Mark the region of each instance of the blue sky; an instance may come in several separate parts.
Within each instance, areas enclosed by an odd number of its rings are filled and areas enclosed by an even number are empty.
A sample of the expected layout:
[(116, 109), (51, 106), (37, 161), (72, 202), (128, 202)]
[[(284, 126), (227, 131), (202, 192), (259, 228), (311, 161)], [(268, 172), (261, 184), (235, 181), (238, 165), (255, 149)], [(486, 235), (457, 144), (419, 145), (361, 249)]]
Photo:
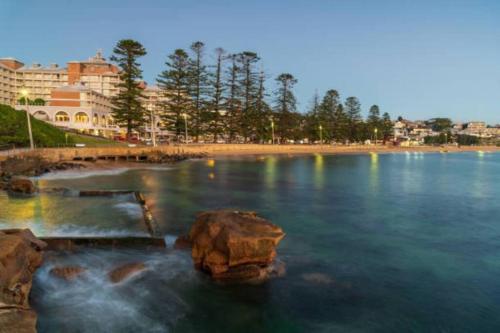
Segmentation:
[[(283, 71), (293, 73), (299, 81), (295, 90), (301, 112), (306, 110), (315, 91), (321, 94), (328, 89), (337, 89), (343, 98), (356, 95), (360, 100), (365, 115), (371, 104), (378, 104), (383, 112), (387, 111), (394, 117), (400, 115), (412, 119), (425, 119), (436, 116), (450, 117), (457, 121), (484, 120), (490, 123), (500, 123), (500, 0), (453, 1), (367, 0), (287, 0), (255, 0), (251, 1), (221, 0), (146, 0), (140, 1), (118, 0), (45, 0), (0, 0), (0, 57), (15, 57), (27, 63), (38, 62), (44, 64), (86, 59), (101, 48), (108, 57), (117, 39), (136, 38), (147, 48), (149, 54), (142, 59), (145, 79), (151, 83), (163, 68), (166, 56), (176, 48), (187, 48), (192, 41), (201, 40), (207, 45), (207, 60), (211, 60), (211, 50), (220, 46), (231, 52), (253, 50), (261, 56), (264, 68), (272, 79)], [(268, 89), (274, 89), (274, 81), (269, 79)]]

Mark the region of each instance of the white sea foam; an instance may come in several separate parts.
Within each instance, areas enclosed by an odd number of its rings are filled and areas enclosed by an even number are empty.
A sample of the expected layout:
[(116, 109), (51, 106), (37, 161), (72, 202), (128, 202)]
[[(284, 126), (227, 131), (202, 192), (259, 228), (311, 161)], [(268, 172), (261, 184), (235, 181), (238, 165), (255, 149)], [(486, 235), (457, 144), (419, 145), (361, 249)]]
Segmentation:
[[(178, 290), (179, 283), (190, 283), (197, 278), (188, 255), (177, 251), (172, 253), (129, 250), (106, 251), (102, 250), (89, 250), (76, 254), (51, 256), (36, 273), (32, 295), (37, 301), (37, 307), (42, 308), (44, 315), (39, 317), (40, 330), (49, 331), (109, 332), (167, 332), (174, 326), (175, 322), (189, 312), (189, 307)], [(114, 284), (109, 280), (108, 273), (117, 266), (130, 262), (144, 262), (146, 270), (118, 284)], [(50, 274), (50, 270), (56, 266), (80, 266), (87, 270), (80, 276), (68, 283)]]
[(40, 179), (54, 180), (57, 179), (71, 179), (86, 178), (96, 176), (112, 176), (122, 174), (130, 170), (132, 168), (125, 168), (121, 167), (121, 168), (108, 169), (94, 170), (73, 170), (57, 171), (45, 174), (37, 178)]
[(137, 219), (142, 218), (143, 214), (142, 210), (139, 204), (131, 202), (124, 202), (114, 205), (114, 207), (120, 211), (124, 212), (131, 217)]
[(104, 229), (94, 226), (82, 226), (70, 224), (66, 224), (53, 227), (48, 227), (42, 222), (37, 222), (29, 220), (30, 221), (18, 221), (14, 224), (10, 224), (6, 222), (0, 222), (0, 229), (19, 228), (29, 228), (35, 235), (41, 237), (43, 236), (48, 237), (149, 237), (148, 233), (144, 232), (122, 229)]

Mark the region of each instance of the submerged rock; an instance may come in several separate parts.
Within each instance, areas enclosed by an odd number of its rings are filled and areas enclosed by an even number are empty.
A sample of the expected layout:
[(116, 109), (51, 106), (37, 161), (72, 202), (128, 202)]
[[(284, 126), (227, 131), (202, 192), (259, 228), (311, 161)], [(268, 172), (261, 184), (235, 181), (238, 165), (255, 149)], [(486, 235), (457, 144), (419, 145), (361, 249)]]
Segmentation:
[(69, 281), (73, 280), (79, 276), (84, 272), (86, 271), (86, 269), (82, 267), (78, 266), (65, 266), (63, 267), (55, 267), (50, 270), (50, 274), (59, 278)]
[(11, 193), (24, 194), (29, 194), (29, 195), (33, 194), (37, 191), (36, 187), (30, 179), (24, 178), (12, 178), (8, 184), (8, 189)]
[(262, 280), (271, 276), (271, 265), (276, 256), (276, 247), (285, 234), (281, 228), (260, 217), (254, 212), (244, 212), (225, 210), (200, 213), (195, 223), (191, 228), (189, 238), (192, 244), (192, 257), (196, 267), (208, 273), (215, 279), (222, 280), (245, 281), (258, 279)]
[(133, 263), (128, 263), (117, 267), (111, 271), (108, 275), (110, 279), (113, 283), (119, 283), (135, 274), (139, 273), (146, 269), (146, 267), (144, 263), (140, 262), (137, 262)]
[(35, 271), (42, 264), (42, 255), (41, 250), (45, 247), (45, 243), (39, 240), (27, 229), (12, 229), (0, 231), (0, 332), (36, 332), (36, 314), (30, 310), (29, 300), (28, 299), (32, 284), (32, 278)]
[(191, 249), (192, 245), (192, 244), (188, 235), (180, 235), (175, 241), (174, 245), (174, 249), (179, 250)]

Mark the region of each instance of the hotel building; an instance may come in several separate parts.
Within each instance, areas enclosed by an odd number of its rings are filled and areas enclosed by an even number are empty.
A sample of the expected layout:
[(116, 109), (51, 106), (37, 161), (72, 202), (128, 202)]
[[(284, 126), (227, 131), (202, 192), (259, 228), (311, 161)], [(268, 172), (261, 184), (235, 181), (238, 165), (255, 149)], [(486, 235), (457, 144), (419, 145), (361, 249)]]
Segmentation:
[[(76, 130), (83, 133), (108, 137), (113, 137), (120, 131), (119, 127), (115, 125), (111, 114), (112, 108), (110, 98), (99, 93), (81, 84), (76, 84), (60, 87), (52, 90), (51, 95), (47, 104), (43, 106), (33, 105), (28, 106), (29, 112), (36, 118), (47, 122), (59, 127)], [(18, 105), (17, 109), (26, 109), (26, 105)]]

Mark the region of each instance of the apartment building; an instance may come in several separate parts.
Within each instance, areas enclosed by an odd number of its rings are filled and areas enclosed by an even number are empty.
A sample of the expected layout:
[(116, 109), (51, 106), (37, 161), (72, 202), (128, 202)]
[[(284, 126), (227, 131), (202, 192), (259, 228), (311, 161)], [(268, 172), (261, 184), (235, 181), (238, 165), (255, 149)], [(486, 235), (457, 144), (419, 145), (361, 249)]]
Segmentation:
[(33, 64), (29, 66), (14, 58), (0, 58), (0, 103), (15, 106), (16, 102), (20, 97), (20, 91), (25, 88), (29, 93), (29, 99), (35, 99), (40, 98), (46, 101), (50, 99), (52, 90), (68, 85), (81, 84), (105, 96), (114, 96), (118, 93), (119, 73), (119, 69), (114, 65), (107, 62), (100, 51), (97, 54), (85, 61), (71, 61), (67, 63), (67, 68), (61, 68), (56, 63), (45, 67), (37, 63)]

